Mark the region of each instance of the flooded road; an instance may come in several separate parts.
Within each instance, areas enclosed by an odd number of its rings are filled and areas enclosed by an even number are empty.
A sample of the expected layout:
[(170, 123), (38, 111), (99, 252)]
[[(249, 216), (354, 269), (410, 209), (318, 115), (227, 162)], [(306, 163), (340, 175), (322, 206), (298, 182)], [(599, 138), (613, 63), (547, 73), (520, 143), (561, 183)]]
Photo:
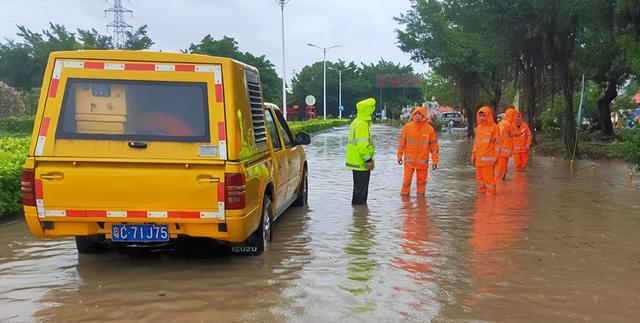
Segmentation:
[(216, 251), (137, 250), (78, 256), (73, 239), (46, 241), (32, 239), (23, 220), (0, 225), (0, 322), (48, 321), (53, 322), (88, 321), (202, 322), (271, 321), (312, 322), (445, 322), (454, 321), (495, 322), (634, 322), (640, 318), (640, 179), (629, 179), (627, 166), (619, 163), (579, 161), (573, 168), (564, 160), (533, 156), (527, 173), (510, 174), (495, 196), (476, 196), (474, 172), (468, 161), (469, 143), (440, 134), (441, 168), (430, 172), (426, 200), (417, 197), (399, 198), (403, 167), (395, 165), (395, 142), (400, 129), (375, 125), (376, 165), (371, 181), (368, 207), (351, 207), (351, 173), (342, 168), (347, 134), (346, 128), (316, 136), (306, 149), (309, 161), (309, 208), (291, 208), (275, 223), (273, 243), (266, 254), (258, 257), (231, 257)]

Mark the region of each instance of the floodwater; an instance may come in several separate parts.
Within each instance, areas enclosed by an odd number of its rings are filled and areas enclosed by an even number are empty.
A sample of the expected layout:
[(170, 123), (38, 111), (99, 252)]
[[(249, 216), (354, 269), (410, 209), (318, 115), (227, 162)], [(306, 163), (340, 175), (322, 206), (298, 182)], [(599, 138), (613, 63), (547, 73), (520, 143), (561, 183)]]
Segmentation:
[(42, 241), (31, 238), (22, 219), (0, 226), (0, 322), (138, 321), (149, 322), (234, 322), (238, 321), (345, 322), (584, 322), (638, 322), (640, 314), (640, 180), (630, 177), (628, 166), (622, 163), (579, 161), (572, 167), (567, 161), (534, 155), (526, 173), (510, 174), (495, 196), (480, 196), (475, 193), (474, 172), (468, 161), (469, 142), (441, 134), (441, 168), (429, 173), (427, 198), (399, 198), (403, 168), (395, 164), (395, 142), (399, 129), (375, 125), (376, 165), (371, 181), (368, 207), (351, 207), (351, 173), (342, 168), (347, 130), (343, 128), (314, 137), (307, 149), (310, 172), (309, 208), (288, 210), (274, 225), (274, 241), (268, 253), (257, 257), (233, 257), (201, 245), (197, 251), (169, 250), (123, 250), (106, 254), (78, 256), (72, 239)]

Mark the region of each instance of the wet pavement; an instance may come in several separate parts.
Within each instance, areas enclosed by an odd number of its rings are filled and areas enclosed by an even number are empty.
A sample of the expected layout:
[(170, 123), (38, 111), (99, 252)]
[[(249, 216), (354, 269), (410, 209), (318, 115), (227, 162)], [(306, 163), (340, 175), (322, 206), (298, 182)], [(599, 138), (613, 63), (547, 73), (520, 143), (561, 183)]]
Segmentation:
[(534, 156), (526, 173), (510, 173), (496, 196), (478, 196), (475, 192), (474, 171), (468, 160), (469, 142), (440, 134), (441, 161), (439, 170), (429, 172), (427, 199), (412, 197), (403, 200), (399, 195), (403, 167), (395, 165), (395, 141), (400, 129), (375, 125), (376, 165), (371, 181), (368, 207), (351, 207), (351, 174), (342, 168), (347, 132), (345, 128), (315, 136), (308, 147), (310, 196), (308, 209), (291, 208), (274, 225), (274, 241), (267, 253), (257, 257), (232, 257), (201, 244), (197, 249), (159, 250), (123, 250), (106, 254), (78, 256), (72, 239), (41, 241), (31, 237), (22, 219), (0, 225), (0, 322), (48, 321), (53, 322), (90, 321), (201, 322), (271, 321), (314, 322), (447, 322), (451, 321), (496, 322), (636, 322), (640, 314), (640, 179), (629, 177), (629, 168), (623, 163), (579, 161), (575, 166), (556, 158)]

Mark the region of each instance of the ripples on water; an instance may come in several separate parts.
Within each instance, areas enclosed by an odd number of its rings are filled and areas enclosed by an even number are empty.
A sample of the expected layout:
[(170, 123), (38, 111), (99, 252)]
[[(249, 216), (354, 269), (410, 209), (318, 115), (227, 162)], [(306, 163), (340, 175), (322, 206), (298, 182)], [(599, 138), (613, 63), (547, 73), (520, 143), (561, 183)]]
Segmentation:
[(396, 165), (395, 152), (398, 129), (375, 125), (376, 167), (371, 179), (368, 207), (351, 207), (352, 174), (343, 168), (346, 128), (316, 136), (308, 147), (310, 196), (308, 209), (291, 209), (275, 224), (274, 242), (266, 255), (255, 257), (230, 257), (211, 244), (164, 250), (123, 250), (102, 255), (77, 255), (73, 240), (38, 241), (30, 237), (22, 221), (0, 227), (0, 274), (0, 321), (132, 321), (382, 321), (631, 321), (640, 316), (640, 203), (638, 199), (639, 180), (628, 178), (624, 164), (580, 161), (573, 167), (558, 158), (534, 157), (527, 173), (510, 174), (496, 197), (476, 196), (473, 167), (468, 162), (469, 145), (466, 140), (453, 140), (442, 134), (440, 169), (429, 172), (427, 199), (399, 197), (403, 167)]

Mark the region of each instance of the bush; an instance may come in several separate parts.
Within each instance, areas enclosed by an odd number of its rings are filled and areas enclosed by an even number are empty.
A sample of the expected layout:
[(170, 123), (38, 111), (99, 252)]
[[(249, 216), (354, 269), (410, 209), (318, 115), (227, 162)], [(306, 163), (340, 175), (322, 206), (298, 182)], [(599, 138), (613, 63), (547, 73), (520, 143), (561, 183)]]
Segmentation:
[(36, 115), (41, 89), (39, 88), (32, 88), (32, 89), (20, 91), (19, 96), (25, 106), (27, 115)]
[(640, 128), (638, 127), (631, 129), (625, 129), (624, 131), (620, 132), (618, 138), (611, 148), (615, 154), (620, 156), (627, 161), (635, 164), (640, 166)]
[(21, 176), (23, 165), (27, 155), (30, 139), (25, 137), (23, 138), (0, 138), (0, 216), (7, 214), (19, 212), (22, 210), (21, 197)]
[(290, 128), (294, 135), (298, 132), (302, 131), (310, 133), (316, 132), (334, 127), (334, 126), (347, 125), (352, 121), (348, 119), (329, 119), (325, 120), (321, 119), (312, 119), (307, 121), (295, 122), (297, 121), (287, 122)]
[(19, 117), (11, 117), (4, 119), (0, 119), (0, 132), (5, 132), (15, 134), (21, 134), (23, 135), (30, 134), (32, 131), (34, 123), (34, 116), (21, 116)]
[(0, 120), (10, 117), (25, 115), (26, 113), (26, 109), (25, 105), (20, 98), (18, 91), (0, 80)]

